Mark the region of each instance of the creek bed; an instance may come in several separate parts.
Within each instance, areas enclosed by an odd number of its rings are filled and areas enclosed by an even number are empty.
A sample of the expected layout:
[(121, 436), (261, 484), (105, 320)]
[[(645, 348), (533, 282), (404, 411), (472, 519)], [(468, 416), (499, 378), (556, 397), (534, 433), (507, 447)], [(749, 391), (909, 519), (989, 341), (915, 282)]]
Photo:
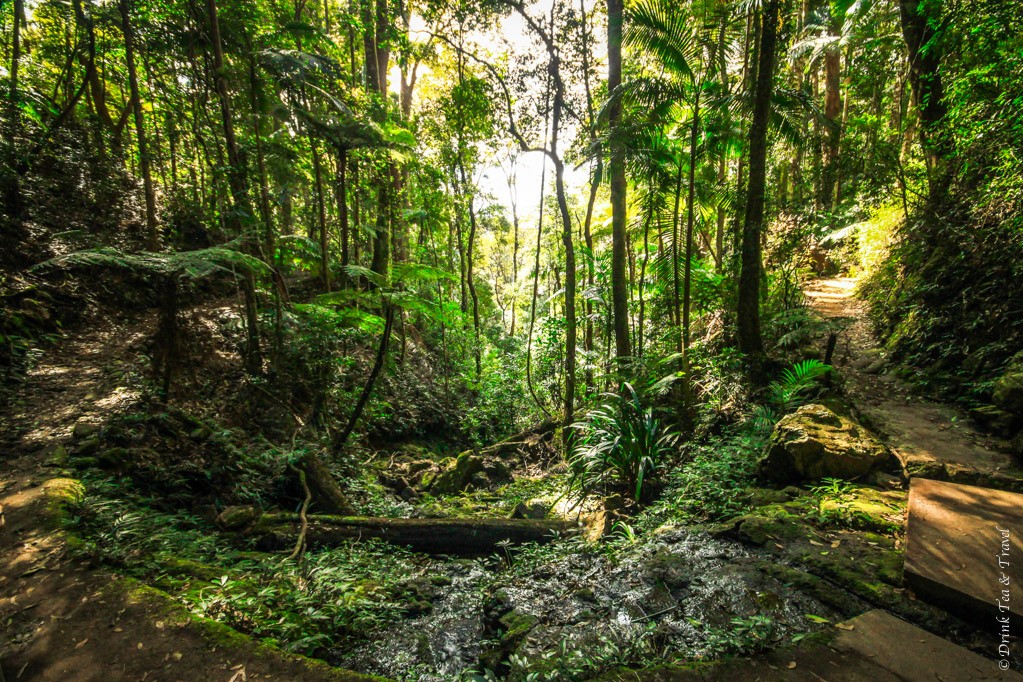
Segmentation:
[(377, 633), (355, 651), (333, 651), (332, 661), (344, 667), (398, 679), (445, 680), (489, 669), (499, 678), (518, 678), (528, 671), (558, 671), (560, 679), (583, 678), (606, 667), (652, 660), (711, 658), (784, 642), (796, 634), (819, 628), (807, 615), (831, 620), (839, 616), (825, 605), (763, 573), (756, 564), (768, 554), (735, 542), (678, 529), (662, 532), (640, 544), (620, 546), (615, 553), (574, 540), (563, 540), (548, 548), (511, 548), (505, 556), (473, 561), (433, 560), (424, 570), (439, 585), (430, 610)]

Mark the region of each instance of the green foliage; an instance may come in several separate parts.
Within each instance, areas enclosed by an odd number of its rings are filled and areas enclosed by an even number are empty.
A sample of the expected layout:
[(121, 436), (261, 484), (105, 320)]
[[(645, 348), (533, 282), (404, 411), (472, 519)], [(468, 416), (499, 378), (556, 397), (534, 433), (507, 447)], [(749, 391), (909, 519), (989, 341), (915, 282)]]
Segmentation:
[(644, 511), (640, 524), (646, 529), (665, 523), (688, 523), (720, 520), (733, 517), (748, 508), (744, 492), (753, 483), (756, 466), (766, 441), (758, 431), (736, 431), (694, 446), (691, 458), (669, 473), (661, 500)]
[(334, 645), (364, 638), (401, 618), (419, 598), (405, 593), (403, 585), (425, 570), (421, 558), (399, 548), (374, 541), (363, 541), (321, 552), (309, 553), (301, 563), (236, 548), (218, 537), (217, 531), (207, 522), (187, 514), (161, 512), (147, 505), (145, 498), (126, 499), (123, 486), (113, 481), (89, 480), (85, 497), (73, 507), (70, 528), (81, 538), (77, 551), (94, 561), (110, 564), (173, 593), (197, 614), (223, 622), (253, 636), (272, 639), (283, 648), (305, 654), (320, 654)]
[[(761, 615), (754, 615), (747, 618), (738, 618), (732, 619), (730, 627), (711, 630), (708, 634), (706, 644), (708, 656), (713, 658), (725, 656), (739, 656), (756, 654), (769, 648), (775, 643), (777, 628), (775, 621), (769, 616)], [(694, 625), (702, 625), (698, 621)]]
[(624, 383), (620, 394), (604, 394), (604, 403), (589, 411), (584, 420), (571, 426), (579, 435), (568, 460), (572, 475), (570, 486), (582, 496), (598, 489), (606, 490), (620, 484), (637, 503), (642, 498), (644, 485), (654, 474), (674, 447), (679, 435), (665, 429), (654, 415), (651, 407), (643, 407), (637, 394), (630, 384)]
[(130, 253), (111, 247), (102, 247), (79, 251), (40, 263), (32, 268), (42, 270), (53, 268), (90, 267), (123, 268), (141, 273), (193, 279), (201, 279), (219, 273), (228, 273), (234, 275), (250, 270), (260, 273), (268, 272), (267, 266), (259, 259), (242, 252), (240, 243), (235, 242), (227, 245), (191, 251), (163, 253), (151, 252)]
[(787, 412), (802, 404), (806, 395), (816, 384), (819, 378), (832, 371), (832, 367), (816, 359), (806, 359), (795, 364), (790, 368), (783, 370), (781, 378), (771, 383), (768, 388), (769, 398), (772, 404)]

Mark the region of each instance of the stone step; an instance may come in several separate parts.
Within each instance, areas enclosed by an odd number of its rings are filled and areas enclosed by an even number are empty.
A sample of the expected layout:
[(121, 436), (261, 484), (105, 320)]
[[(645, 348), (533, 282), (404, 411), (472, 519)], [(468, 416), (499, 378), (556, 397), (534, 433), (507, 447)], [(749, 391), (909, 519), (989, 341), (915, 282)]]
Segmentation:
[[(830, 644), (830, 649), (874, 663), (898, 679), (907, 682), (933, 682), (938, 679), (947, 682), (992, 681), (1023, 682), (1023, 674), (1010, 670), (1001, 670), (999, 660), (988, 659), (880, 610), (872, 610), (847, 622), (844, 626), (852, 628), (844, 631)], [(990, 653), (997, 657), (996, 650)]]
[(814, 645), (774, 651), (751, 659), (735, 659), (707, 665), (673, 666), (637, 671), (618, 671), (599, 678), (599, 682), (772, 682), (781, 680), (792, 682), (1023, 682), (1023, 675), (1012, 670), (1001, 670), (999, 661), (986, 658), (880, 610), (872, 610), (840, 625), (838, 636), (827, 645)]
[(917, 595), (967, 618), (986, 624), (995, 624), (998, 616), (1012, 615), (1020, 632), (1013, 635), (1023, 635), (1023, 495), (990, 489), (913, 477), (910, 487), (905, 564), (905, 580)]

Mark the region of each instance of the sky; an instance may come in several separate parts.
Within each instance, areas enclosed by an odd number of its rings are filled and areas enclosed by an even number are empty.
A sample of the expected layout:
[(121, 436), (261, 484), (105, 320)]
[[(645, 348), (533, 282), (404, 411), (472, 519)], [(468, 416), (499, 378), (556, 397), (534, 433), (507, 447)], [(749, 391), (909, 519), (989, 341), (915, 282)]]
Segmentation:
[[(518, 154), (516, 161), (516, 180), (517, 208), (520, 219), (536, 216), (541, 196), (541, 176), (546, 165), (546, 197), (553, 192), (553, 167), (545, 155), (539, 152)], [(507, 180), (507, 153), (494, 149), (495, 154), (484, 154), (485, 163), (476, 179), (482, 196), (488, 195), (504, 207), (510, 221), (512, 199)], [(494, 32), (510, 45), (513, 50), (529, 47), (528, 27), (517, 13), (512, 12), (501, 19)], [(566, 191), (570, 194), (588, 191), (588, 167), (565, 167)], [(416, 41), (427, 41), (430, 36), (429, 28), (421, 16), (413, 15), (410, 21), (410, 37)], [(467, 36), (467, 41), (492, 52), (494, 47), (501, 47), (500, 41), (494, 41), (494, 34), (473, 33)], [(531, 3), (528, 12), (535, 17), (549, 16), (553, 0), (539, 0)], [(591, 48), (599, 55), (604, 44), (603, 28), (598, 20)], [(574, 132), (573, 127), (563, 124), (562, 138), (558, 146), (563, 150), (570, 146)], [(401, 71), (394, 65), (390, 79), (393, 88), (399, 88)], [(429, 66), (421, 65), (418, 72), (421, 79), (428, 78)], [(598, 0), (584, 0), (588, 13)], [(500, 161), (505, 161), (505, 169), (501, 168)]]

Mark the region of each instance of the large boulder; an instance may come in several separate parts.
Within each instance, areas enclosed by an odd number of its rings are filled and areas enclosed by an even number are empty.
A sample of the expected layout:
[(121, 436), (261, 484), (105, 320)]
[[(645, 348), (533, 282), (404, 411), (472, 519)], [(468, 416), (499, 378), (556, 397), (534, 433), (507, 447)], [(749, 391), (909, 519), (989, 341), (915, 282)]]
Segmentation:
[(485, 457), (472, 451), (468, 451), (449, 461), (444, 469), (434, 477), (423, 476), (419, 485), (435, 495), (452, 495), (465, 490), (490, 488), (513, 481), (511, 469), (502, 460)]
[(838, 415), (823, 405), (811, 404), (802, 407), (781, 419), (775, 427), (764, 457), (759, 466), (758, 477), (777, 483), (819, 480), (823, 478), (854, 479), (895, 464), (894, 456), (872, 433), (852, 420)]

